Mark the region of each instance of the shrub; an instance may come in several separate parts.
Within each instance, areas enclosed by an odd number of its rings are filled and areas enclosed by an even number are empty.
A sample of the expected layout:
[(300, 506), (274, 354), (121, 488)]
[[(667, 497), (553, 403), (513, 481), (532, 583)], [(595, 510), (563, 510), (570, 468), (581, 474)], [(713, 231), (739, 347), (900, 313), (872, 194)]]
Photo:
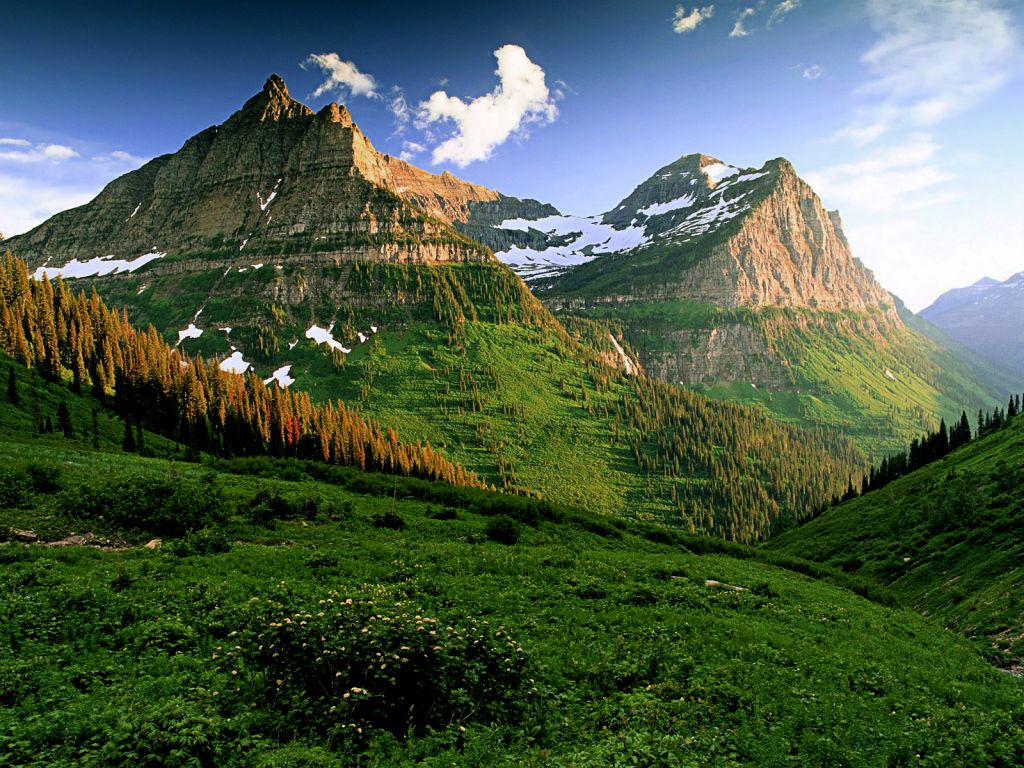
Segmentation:
[(509, 637), (502, 626), (493, 627), (486, 621), (470, 616), (445, 621), (416, 613), (389, 599), (386, 607), (371, 600), (343, 599), (333, 592), (313, 611), (293, 612), (278, 603), (254, 614), (248, 627), (213, 655), (222, 672), (248, 678), (258, 706), (281, 715), (277, 726), (295, 735), (318, 734), (334, 742), (355, 737), (365, 728), (383, 729), (398, 737), (473, 721), (489, 723), (514, 718), (523, 703), (526, 656), (520, 645)]
[(502, 515), (489, 520), (486, 524), (484, 530), (484, 535), (492, 541), (506, 545), (513, 545), (517, 543), (520, 537), (520, 526), (516, 521), (506, 515)]
[(453, 520), (458, 519), (458, 514), (457, 510), (449, 507), (443, 507), (436, 509), (432, 507), (428, 507), (426, 511), (426, 517), (435, 520)]
[(396, 530), (403, 530), (407, 527), (405, 521), (396, 513), (389, 510), (387, 512), (376, 514), (371, 517), (371, 524), (375, 527)]
[(231, 550), (231, 542), (222, 530), (215, 528), (207, 528), (190, 532), (172, 547), (173, 553), (181, 558), (194, 555), (208, 555), (221, 554)]
[(52, 493), (60, 490), (60, 478), (61, 470), (59, 465), (46, 462), (32, 462), (25, 468), (33, 490), (39, 493)]
[(62, 493), (58, 499), (58, 508), (68, 516), (92, 519), (104, 518), (116, 528), (167, 536), (178, 536), (223, 520), (224, 514), (219, 490), (216, 486), (172, 474), (164, 478), (144, 477), (123, 478), (96, 485), (85, 485)]
[(10, 471), (0, 472), (0, 507), (15, 508), (22, 505), (28, 498), (30, 480), (25, 473)]

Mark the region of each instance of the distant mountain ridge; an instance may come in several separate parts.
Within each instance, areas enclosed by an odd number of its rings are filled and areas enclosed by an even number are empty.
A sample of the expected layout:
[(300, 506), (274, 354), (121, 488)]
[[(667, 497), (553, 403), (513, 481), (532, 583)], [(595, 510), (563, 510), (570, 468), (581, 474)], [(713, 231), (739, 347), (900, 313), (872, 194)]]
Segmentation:
[(1001, 282), (986, 276), (970, 286), (949, 290), (918, 314), (957, 341), (982, 355), (995, 364), (1003, 366), (1024, 374), (1024, 331), (1019, 320), (1024, 314), (1024, 272), (1020, 272)]

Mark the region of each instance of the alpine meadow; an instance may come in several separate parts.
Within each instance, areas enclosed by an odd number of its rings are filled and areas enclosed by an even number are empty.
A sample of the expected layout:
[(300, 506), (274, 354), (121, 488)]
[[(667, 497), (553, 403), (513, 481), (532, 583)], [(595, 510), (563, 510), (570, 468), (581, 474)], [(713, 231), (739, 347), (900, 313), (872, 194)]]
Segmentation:
[(0, 765), (33, 767), (324, 768), (331, 766), (527, 766), (681, 768), (1017, 768), (1024, 765), (1024, 387), (1017, 312), (1024, 277), (1020, 148), (1023, 8), (1005, 0), (605, 4), (301, 4), (295, 7), (185, 2), (130, 9), (101, 2), (9, 9), (0, 57), (0, 319)]

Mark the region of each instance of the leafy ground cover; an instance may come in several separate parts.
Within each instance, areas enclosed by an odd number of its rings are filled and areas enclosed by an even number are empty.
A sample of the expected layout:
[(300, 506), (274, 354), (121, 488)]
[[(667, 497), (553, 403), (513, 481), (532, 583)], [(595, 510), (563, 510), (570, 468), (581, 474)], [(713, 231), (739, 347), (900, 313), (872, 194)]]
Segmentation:
[(769, 550), (831, 564), (883, 585), (902, 603), (959, 632), (993, 641), (1002, 663), (1013, 665), (1024, 655), (1024, 542), (1019, 535), (1024, 526), (1024, 420), (1016, 416), (1007, 426), (881, 488), (843, 504), (769, 542)]
[[(847, 574), (758, 550), (648, 525), (556, 508), (548, 503), (285, 460), (237, 459), (197, 465), (30, 439), (0, 443), (5, 464), (15, 473), (46, 467), (49, 480), (0, 512), (3, 530), (32, 528), (42, 541), (88, 531), (112, 542), (111, 548), (0, 544), (0, 763), (16, 765), (199, 765), (294, 766), (366, 765), (933, 766), (1017, 765), (1023, 760), (1022, 685), (990, 665), (975, 645), (896, 607)], [(213, 506), (185, 532), (99, 514), (71, 499), (161, 485), (182, 494), (202, 488)], [(164, 534), (160, 548), (139, 546), (156, 533)]]

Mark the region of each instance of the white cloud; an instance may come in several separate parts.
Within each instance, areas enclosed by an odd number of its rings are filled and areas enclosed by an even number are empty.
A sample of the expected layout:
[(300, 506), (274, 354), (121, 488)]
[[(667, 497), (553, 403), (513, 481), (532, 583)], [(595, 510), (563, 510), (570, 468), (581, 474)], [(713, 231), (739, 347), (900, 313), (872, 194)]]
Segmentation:
[(745, 20), (757, 13), (754, 7), (748, 7), (741, 10), (736, 16), (734, 25), (729, 35), (730, 38), (738, 38), (748, 36), (750, 33), (746, 29), (744, 25)]
[(78, 157), (78, 152), (67, 146), (54, 144), (42, 146), (40, 151), (45, 158), (55, 160), (66, 160)]
[(327, 53), (323, 54), (311, 54), (303, 65), (314, 64), (322, 69), (329, 77), (313, 92), (312, 97), (316, 98), (328, 92), (333, 91), (343, 94), (350, 93), (354, 96), (377, 97), (377, 83), (371, 75), (361, 72), (353, 62), (341, 60), (337, 53)]
[(48, 143), (35, 143), (20, 138), (0, 141), (0, 146), (16, 148), (10, 152), (0, 151), (0, 231), (9, 236), (26, 231), (57, 212), (88, 202), (112, 179), (143, 164), (146, 159), (121, 150), (116, 150), (81, 158), (79, 152), (65, 145)]
[(774, 8), (770, 15), (768, 23), (769, 27), (778, 21), (782, 20), (785, 15), (799, 8), (801, 4), (801, 0), (781, 0)]
[(462, 168), (475, 161), (488, 159), (493, 151), (515, 133), (521, 134), (524, 128), (531, 123), (549, 124), (557, 117), (557, 105), (546, 84), (544, 70), (530, 60), (522, 47), (510, 44), (493, 51), (498, 63), (496, 72), (500, 82), (491, 93), (476, 98), (469, 102), (438, 90), (418, 106), (417, 124), (424, 128), (437, 122), (452, 121), (456, 126), (455, 134), (433, 149), (432, 163), (451, 162)]
[(402, 141), (402, 151), (399, 158), (409, 163), (417, 155), (427, 150), (427, 147), (419, 143), (412, 141)]
[(867, 102), (857, 112), (849, 125), (839, 133), (840, 137), (872, 141), (896, 127), (916, 129), (933, 125), (967, 110), (1006, 81), (1010, 64), (1015, 58), (1017, 41), (1010, 14), (987, 0), (868, 0), (869, 18), (879, 37), (861, 59), (868, 69), (871, 78), (857, 91)]
[(72, 148), (62, 145), (41, 143), (33, 146), (28, 140), (9, 138), (0, 140), (0, 145), (15, 147), (15, 149), (0, 152), (0, 162), (8, 162), (22, 164), (43, 162), (47, 161), (60, 162), (79, 157), (79, 153)]
[(702, 7), (694, 7), (688, 14), (682, 5), (677, 6), (674, 13), (672, 26), (674, 33), (681, 34), (693, 31), (704, 21), (712, 17), (714, 10), (714, 4)]
[(819, 64), (812, 64), (803, 68), (802, 77), (807, 80), (817, 80), (824, 74), (824, 70)]
[(850, 205), (870, 211), (885, 212), (918, 210), (955, 199), (956, 191), (940, 186), (954, 179), (953, 175), (941, 169), (937, 162), (941, 147), (926, 135), (918, 135), (903, 143), (876, 148), (856, 162), (834, 165), (806, 175), (806, 179), (830, 205)]

